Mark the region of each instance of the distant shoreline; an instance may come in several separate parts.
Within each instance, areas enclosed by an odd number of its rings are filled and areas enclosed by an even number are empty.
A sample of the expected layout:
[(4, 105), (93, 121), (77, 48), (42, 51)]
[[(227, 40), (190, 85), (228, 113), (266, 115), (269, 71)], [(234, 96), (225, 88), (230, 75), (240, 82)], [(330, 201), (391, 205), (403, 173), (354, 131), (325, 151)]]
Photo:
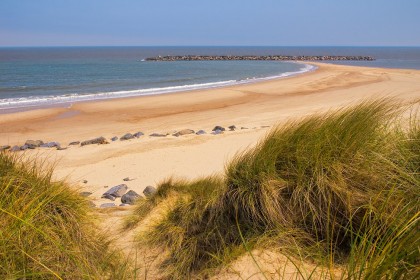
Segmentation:
[(170, 56), (159, 56), (147, 58), (144, 60), (149, 61), (227, 61), (238, 60), (261, 61), (373, 61), (376, 59), (371, 56), (342, 56), (320, 55), (312, 56), (314, 55), (300, 55), (296, 56), (284, 55), (223, 55), (182, 55), (174, 56), (168, 55)]

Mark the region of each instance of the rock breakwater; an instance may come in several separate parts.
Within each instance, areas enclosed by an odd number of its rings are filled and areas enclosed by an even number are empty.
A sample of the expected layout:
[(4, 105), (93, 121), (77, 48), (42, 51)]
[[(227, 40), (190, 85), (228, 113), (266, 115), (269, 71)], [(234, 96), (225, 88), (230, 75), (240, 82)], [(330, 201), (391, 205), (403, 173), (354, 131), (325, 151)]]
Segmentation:
[(218, 56), (196, 55), (186, 55), (184, 56), (161, 56), (146, 58), (145, 61), (218, 61), (241, 60), (268, 61), (372, 61), (376, 58), (369, 56), (293, 56), (275, 55), (253, 56), (236, 56), (232, 55), (224, 56)]

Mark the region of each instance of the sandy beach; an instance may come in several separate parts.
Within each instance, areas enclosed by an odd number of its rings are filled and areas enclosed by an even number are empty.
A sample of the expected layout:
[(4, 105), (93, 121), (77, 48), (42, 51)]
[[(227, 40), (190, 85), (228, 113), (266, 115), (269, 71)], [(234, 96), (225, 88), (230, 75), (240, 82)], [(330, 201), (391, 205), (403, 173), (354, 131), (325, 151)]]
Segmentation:
[[(254, 144), (260, 139), (275, 125), (292, 119), (373, 98), (390, 97), (406, 102), (418, 102), (420, 97), (420, 70), (406, 70), (354, 67), (315, 63), (317, 70), (297, 76), (249, 84), (213, 89), (144, 97), (117, 99), (93, 102), (76, 103), (70, 108), (50, 108), (17, 113), (0, 115), (0, 145), (23, 145), (27, 139), (40, 139), (44, 141), (59, 141), (64, 148), (72, 141), (81, 141), (101, 136), (109, 139), (114, 136), (120, 137), (129, 132), (134, 133), (140, 131), (146, 134), (139, 138), (126, 141), (115, 141), (107, 145), (69, 146), (67, 150), (60, 151), (42, 148), (26, 151), (26, 155), (40, 155), (56, 165), (55, 174), (57, 178), (66, 178), (76, 186), (93, 193), (91, 197), (97, 205), (109, 201), (100, 198), (105, 188), (124, 183), (131, 189), (139, 193), (148, 185), (154, 186), (162, 180), (171, 176), (191, 178), (222, 172), (226, 162), (236, 153)], [(189, 128), (196, 131), (202, 129), (206, 131), (205, 135), (188, 135), (177, 137), (170, 135), (176, 131)], [(228, 131), (220, 135), (210, 135), (211, 129), (217, 125), (225, 127), (236, 125), (237, 131)], [(151, 133), (170, 133), (167, 137), (149, 137)], [(131, 181), (123, 182), (123, 178), (129, 177)]]

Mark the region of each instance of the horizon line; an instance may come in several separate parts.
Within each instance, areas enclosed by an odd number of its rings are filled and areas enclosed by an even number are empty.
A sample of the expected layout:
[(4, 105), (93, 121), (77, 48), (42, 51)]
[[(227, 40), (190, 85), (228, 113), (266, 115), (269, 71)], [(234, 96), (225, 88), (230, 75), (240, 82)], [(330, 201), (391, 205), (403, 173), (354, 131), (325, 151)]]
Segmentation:
[(70, 48), (74, 47), (75, 48), (82, 47), (86, 48), (93, 47), (91, 48), (98, 47), (105, 47), (103, 48), (110, 47), (366, 47), (364, 48), (374, 47), (420, 47), (420, 45), (17, 45), (15, 46), (0, 46), (0, 48)]

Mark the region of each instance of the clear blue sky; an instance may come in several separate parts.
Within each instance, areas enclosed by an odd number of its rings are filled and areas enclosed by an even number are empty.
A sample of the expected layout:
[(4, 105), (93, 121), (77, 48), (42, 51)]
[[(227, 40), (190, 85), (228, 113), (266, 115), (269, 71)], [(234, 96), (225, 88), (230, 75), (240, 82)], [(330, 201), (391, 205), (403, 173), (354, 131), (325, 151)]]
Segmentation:
[(37, 0), (0, 0), (0, 46), (117, 46), (132, 45), (136, 46), (159, 45), (231, 45), (322, 46), (420, 46), (420, 0), (229, 0)]

